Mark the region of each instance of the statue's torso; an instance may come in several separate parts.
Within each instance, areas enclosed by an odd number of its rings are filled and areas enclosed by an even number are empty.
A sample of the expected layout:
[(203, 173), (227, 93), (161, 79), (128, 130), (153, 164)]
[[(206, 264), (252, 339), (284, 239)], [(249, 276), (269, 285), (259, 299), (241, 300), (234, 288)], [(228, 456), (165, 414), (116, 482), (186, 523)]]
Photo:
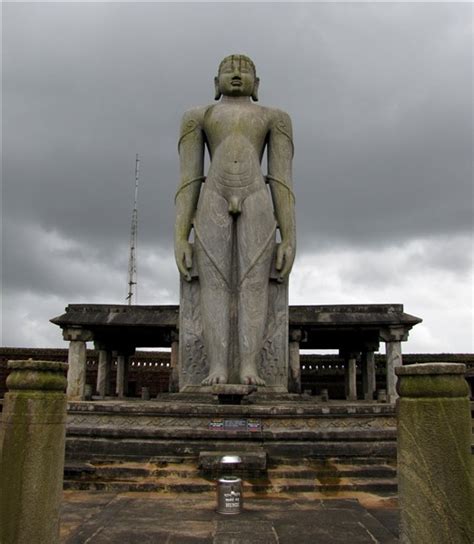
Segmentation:
[(217, 149), (224, 140), (238, 136), (242, 136), (246, 138), (256, 154), (259, 161), (262, 155), (271, 119), (270, 109), (266, 108), (250, 103), (240, 103), (221, 103), (208, 107), (204, 116), (203, 123), (203, 127), (212, 158)]
[(209, 107), (203, 119), (203, 129), (211, 158), (211, 162), (206, 183), (207, 187), (217, 192), (227, 200), (232, 208), (232, 201), (240, 209), (241, 202), (251, 194), (265, 188), (265, 183), (261, 170), (261, 161), (269, 128), (269, 117), (267, 109), (251, 104), (221, 104)]

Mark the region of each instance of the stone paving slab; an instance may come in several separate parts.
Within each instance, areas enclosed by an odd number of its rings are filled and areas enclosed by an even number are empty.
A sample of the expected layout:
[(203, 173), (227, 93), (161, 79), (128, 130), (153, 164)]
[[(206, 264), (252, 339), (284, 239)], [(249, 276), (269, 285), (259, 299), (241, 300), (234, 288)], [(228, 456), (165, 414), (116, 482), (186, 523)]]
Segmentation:
[(394, 504), (383, 505), (383, 500), (360, 501), (353, 499), (331, 499), (304, 496), (255, 498), (247, 500), (242, 515), (226, 516), (215, 513), (215, 498), (210, 494), (195, 495), (147, 493), (108, 493), (85, 491), (67, 491), (64, 495), (61, 529), (61, 544), (68, 544), (162, 544), (348, 544), (397, 544), (398, 512)]

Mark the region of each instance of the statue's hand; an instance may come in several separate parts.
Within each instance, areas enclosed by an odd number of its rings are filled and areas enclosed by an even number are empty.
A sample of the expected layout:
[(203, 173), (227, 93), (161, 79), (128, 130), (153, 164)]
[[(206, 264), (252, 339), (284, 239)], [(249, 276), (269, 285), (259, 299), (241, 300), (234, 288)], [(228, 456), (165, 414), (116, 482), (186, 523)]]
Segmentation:
[(187, 282), (191, 281), (190, 271), (192, 267), (193, 254), (192, 245), (186, 240), (177, 240), (175, 243), (175, 255), (176, 263), (180, 273)]
[(295, 257), (295, 246), (288, 242), (282, 241), (277, 247), (275, 268), (279, 273), (277, 281), (283, 282), (289, 274), (292, 268)]

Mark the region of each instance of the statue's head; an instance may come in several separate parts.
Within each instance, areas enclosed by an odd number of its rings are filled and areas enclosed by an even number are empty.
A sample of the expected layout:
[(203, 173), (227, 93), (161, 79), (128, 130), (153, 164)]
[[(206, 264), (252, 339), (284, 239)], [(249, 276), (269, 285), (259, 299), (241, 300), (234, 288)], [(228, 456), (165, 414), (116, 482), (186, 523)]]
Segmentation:
[(220, 63), (217, 77), (215, 77), (215, 99), (218, 100), (222, 95), (227, 96), (251, 96), (254, 101), (258, 101), (258, 91), (259, 79), (256, 75), (256, 71), (254, 63), (249, 57), (239, 54), (236, 54), (225, 57)]

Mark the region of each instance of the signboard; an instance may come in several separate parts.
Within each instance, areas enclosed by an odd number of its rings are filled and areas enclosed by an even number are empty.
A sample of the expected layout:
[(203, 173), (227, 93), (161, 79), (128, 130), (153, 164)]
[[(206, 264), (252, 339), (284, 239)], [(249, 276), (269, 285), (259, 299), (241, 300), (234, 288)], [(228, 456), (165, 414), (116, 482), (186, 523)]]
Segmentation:
[(261, 420), (257, 419), (214, 419), (209, 422), (208, 429), (218, 431), (257, 432), (262, 432), (262, 425)]

